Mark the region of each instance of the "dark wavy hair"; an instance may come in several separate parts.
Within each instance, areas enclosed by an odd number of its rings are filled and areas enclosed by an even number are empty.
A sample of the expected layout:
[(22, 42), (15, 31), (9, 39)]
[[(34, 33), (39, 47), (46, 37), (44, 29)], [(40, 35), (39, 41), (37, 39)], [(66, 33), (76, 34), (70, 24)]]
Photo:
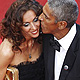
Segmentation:
[(33, 0), (18, 0), (14, 2), (13, 2), (9, 9), (7, 11), (5, 15), (5, 18), (2, 20), (1, 25), (2, 26), (0, 30), (0, 33), (3, 39), (6, 38), (13, 44), (12, 49), (14, 51), (20, 50), (21, 52), (21, 49), (19, 47), (21, 44), (22, 43), (26, 40), (22, 33), (21, 32), (21, 27), (23, 24), (23, 16), (25, 12), (29, 10), (33, 10), (36, 14), (38, 17), (40, 15), (42, 11), (42, 7), (37, 1)]

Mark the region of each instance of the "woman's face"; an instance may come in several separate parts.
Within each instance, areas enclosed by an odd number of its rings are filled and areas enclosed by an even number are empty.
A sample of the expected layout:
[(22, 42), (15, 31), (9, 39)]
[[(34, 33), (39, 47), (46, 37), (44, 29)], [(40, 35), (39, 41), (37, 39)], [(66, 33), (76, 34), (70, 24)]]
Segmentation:
[(40, 21), (38, 20), (38, 16), (36, 16), (35, 12), (31, 10), (27, 11), (23, 16), (23, 21), (22, 32), (24, 36), (26, 39), (35, 38), (39, 36), (39, 35)]

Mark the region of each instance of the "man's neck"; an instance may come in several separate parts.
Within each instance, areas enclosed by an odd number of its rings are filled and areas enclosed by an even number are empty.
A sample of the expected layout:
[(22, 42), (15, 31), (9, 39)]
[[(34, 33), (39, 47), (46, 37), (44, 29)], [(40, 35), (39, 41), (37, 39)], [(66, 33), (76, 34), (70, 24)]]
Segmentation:
[(68, 31), (69, 33), (70, 28), (66, 28), (64, 29), (63, 29), (59, 31), (58, 32), (53, 34), (58, 40), (59, 40), (65, 36), (66, 34), (67, 36)]

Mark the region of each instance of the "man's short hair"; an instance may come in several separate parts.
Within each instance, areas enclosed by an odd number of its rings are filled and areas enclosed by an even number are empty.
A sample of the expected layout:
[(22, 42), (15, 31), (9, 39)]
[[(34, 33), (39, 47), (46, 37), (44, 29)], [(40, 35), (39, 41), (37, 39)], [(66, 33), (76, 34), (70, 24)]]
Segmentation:
[(60, 21), (65, 21), (70, 25), (68, 26), (72, 26), (76, 21), (78, 16), (79, 10), (78, 11), (78, 6), (75, 0), (48, 0), (48, 2), (49, 6), (52, 11), (52, 13), (51, 14), (56, 17), (57, 22)]

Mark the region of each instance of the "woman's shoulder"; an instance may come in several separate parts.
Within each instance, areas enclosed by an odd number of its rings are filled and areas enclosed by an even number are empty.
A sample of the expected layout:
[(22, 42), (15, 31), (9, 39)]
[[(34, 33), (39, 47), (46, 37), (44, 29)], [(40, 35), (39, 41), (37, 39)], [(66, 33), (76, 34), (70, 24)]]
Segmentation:
[(7, 40), (9, 39), (3, 39), (5, 40), (1, 43), (0, 48), (0, 55), (6, 58), (11, 58), (15, 55), (14, 54), (12, 50), (12, 44)]

